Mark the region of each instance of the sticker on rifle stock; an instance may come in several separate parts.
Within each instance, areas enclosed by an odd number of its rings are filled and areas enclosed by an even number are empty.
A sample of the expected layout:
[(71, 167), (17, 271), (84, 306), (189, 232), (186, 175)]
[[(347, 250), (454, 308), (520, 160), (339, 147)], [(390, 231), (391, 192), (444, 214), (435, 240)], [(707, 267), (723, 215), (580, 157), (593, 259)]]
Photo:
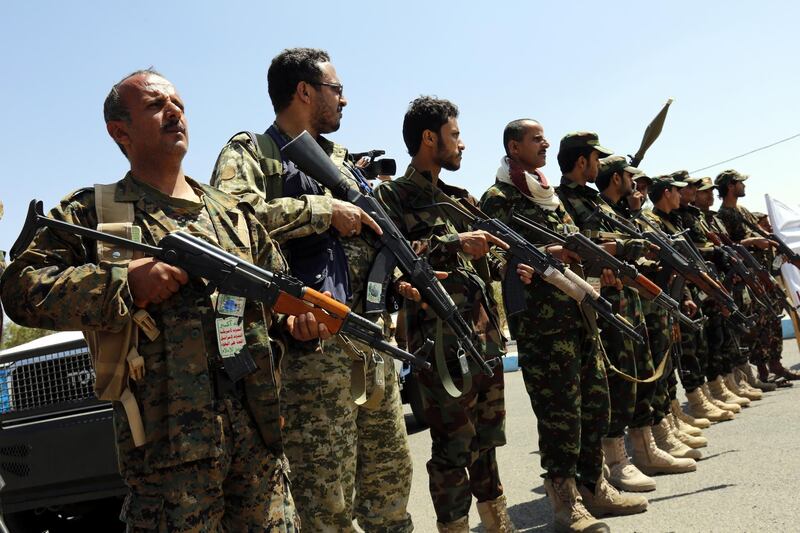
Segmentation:
[(367, 287), (367, 291), (366, 298), (368, 302), (376, 304), (380, 304), (383, 290), (382, 284), (378, 282), (368, 282)]
[(244, 315), (244, 311), (246, 300), (244, 297), (239, 297), (221, 293), (217, 297), (216, 309), (219, 314), (238, 317), (242, 317)]
[(235, 357), (242, 349), (246, 344), (242, 318), (231, 316), (232, 317), (216, 318), (216, 333), (220, 355), (224, 358), (229, 357)]

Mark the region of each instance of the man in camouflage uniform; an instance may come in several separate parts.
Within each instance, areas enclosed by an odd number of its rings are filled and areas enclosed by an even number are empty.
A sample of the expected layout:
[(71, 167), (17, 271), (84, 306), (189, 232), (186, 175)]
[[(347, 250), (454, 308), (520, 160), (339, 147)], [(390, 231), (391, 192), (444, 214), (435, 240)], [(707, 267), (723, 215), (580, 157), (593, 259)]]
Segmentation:
[[(710, 318), (705, 328), (710, 352), (719, 351), (721, 355), (720, 366), (715, 372), (725, 376), (726, 385), (736, 394), (752, 400), (758, 400), (762, 398), (761, 390), (750, 386), (746, 378), (752, 377), (752, 370), (748, 362), (747, 351), (740, 349), (740, 333), (722, 314), (718, 305), (708, 305), (706, 314)], [(724, 225), (711, 208), (714, 201), (714, 185), (711, 177), (705, 177), (699, 181), (693, 205), (698, 208), (705, 226), (710, 233), (726, 240), (730, 238)], [(721, 256), (717, 253), (714, 258), (716, 266), (730, 279), (729, 289), (740, 308), (745, 309), (744, 298), (748, 289), (743, 282), (725, 272), (725, 265), (721, 263)], [(775, 384), (761, 384), (774, 390)], [(745, 381), (740, 379), (744, 373)], [(707, 301), (704, 305), (711, 303)]]
[[(614, 214), (621, 219), (630, 220), (641, 203), (640, 194), (634, 193), (633, 177), (641, 172), (638, 169), (629, 165), (625, 157), (612, 155), (601, 160), (600, 171), (595, 183), (600, 193), (600, 207), (606, 211), (613, 210)], [(612, 429), (608, 436), (613, 438), (616, 434), (621, 441), (624, 431), (624, 424), (628, 425), (634, 434), (654, 425), (653, 408), (653, 399), (657, 389), (657, 383), (636, 383), (633, 389), (635, 393), (635, 402), (628, 406), (622, 405), (622, 409), (627, 408), (627, 412), (621, 410), (616, 427), (613, 422), (614, 418), (612, 409)], [(622, 346), (618, 353), (623, 363), (622, 368), (633, 366), (638, 376), (643, 379), (654, 374), (653, 356), (648, 343), (638, 344), (619, 336), (608, 343), (612, 348), (608, 353), (613, 353), (613, 346)], [(652, 315), (656, 306), (651, 302), (641, 299), (636, 291), (626, 288), (617, 296), (612, 292), (614, 288), (607, 288), (611, 301), (619, 299), (620, 309), (626, 309), (633, 324), (646, 324), (645, 309)], [(677, 437), (693, 448), (707, 445), (707, 441), (702, 437), (685, 434), (681, 431), (676, 433)], [(612, 398), (631, 385), (617, 375), (617, 383), (611, 389)], [(666, 411), (658, 420), (666, 419), (669, 424), (675, 423), (670, 412)], [(651, 262), (641, 257), (640, 262), (647, 265)], [(664, 357), (664, 349), (658, 355), (659, 362)], [(607, 451), (606, 461), (613, 465), (614, 461), (609, 459)], [(624, 444), (620, 443), (620, 448), (624, 451)], [(632, 256), (628, 261), (637, 261)], [(612, 479), (614, 474), (614, 469), (612, 465)], [(638, 243), (634, 240), (627, 243)], [(628, 341), (623, 346), (622, 341)]]
[[(129, 489), (121, 517), (132, 531), (296, 531), (299, 527), (286, 477), (288, 470), (282, 448), (273, 356), (267, 331), (269, 312), (260, 302), (237, 300), (236, 328), (247, 337), (237, 353), (223, 361), (214, 326), (229, 310), (215, 304), (231, 297), (210, 297), (202, 279), (190, 279), (182, 269), (152, 258), (113, 261), (99, 260), (97, 243), (62, 230), (43, 229), (2, 277), (2, 298), (12, 319), (27, 326), (50, 329), (113, 332), (125, 327), (136, 310), (147, 310), (159, 332), (157, 337), (140, 336), (137, 350), (144, 362), (144, 374), (130, 385), (142, 416), (146, 443), (137, 447), (121, 403), (114, 402), (119, 469)], [(103, 107), (108, 131), (130, 162), (130, 172), (114, 186), (116, 202), (133, 204), (134, 222), (144, 242), (154, 245), (169, 232), (180, 229), (195, 235), (242, 258), (278, 271), (284, 268), (282, 256), (247, 204), (184, 176), (181, 163), (188, 146), (188, 132), (181, 99), (172, 84), (152, 70), (134, 72), (113, 87)], [(50, 214), (52, 218), (92, 228), (98, 224), (99, 201), (93, 188), (83, 188), (67, 196)], [(227, 372), (228, 360), (250, 356), (256, 369), (238, 380)]]
[[(689, 403), (689, 411), (695, 419), (714, 421), (732, 420), (734, 416), (733, 409), (740, 409), (739, 405), (726, 404), (713, 398), (705, 385), (699, 363), (693, 351), (686, 353), (682, 349), (680, 329), (674, 325), (666, 330), (672, 333), (672, 350), (675, 355), (673, 359), (676, 363)], [(668, 235), (678, 234), (683, 229), (675, 211), (679, 208), (681, 199), (680, 189), (686, 187), (687, 183), (674, 180), (671, 176), (661, 176), (655, 179), (649, 194), (654, 204), (654, 209), (646, 215), (650, 221)], [(670, 279), (661, 287), (670, 291), (673, 297), (682, 301), (687, 313), (692, 317), (697, 311), (697, 304), (692, 297), (692, 292), (683, 279), (677, 276), (672, 277), (672, 272), (664, 272)], [(666, 406), (675, 405), (677, 390), (677, 380), (671, 371), (667, 381), (667, 394), (664, 400)], [(678, 449), (673, 450), (669, 442), (654, 432), (658, 446), (673, 453)], [(654, 330), (654, 336), (659, 334)]]
[[(685, 357), (691, 360), (696, 360), (699, 366), (687, 366), (680, 377), (685, 390), (690, 391), (707, 381), (707, 386), (713, 397), (722, 402), (743, 407), (749, 406), (750, 400), (736, 395), (728, 389), (724, 381), (724, 367), (723, 354), (717, 345), (714, 350), (710, 350), (705, 327), (695, 333), (681, 327), (681, 347)], [(707, 227), (699, 209), (691, 204), (695, 200), (700, 179), (691, 177), (686, 169), (671, 173), (673, 180), (688, 183), (685, 187), (680, 188), (680, 205), (672, 213), (680, 229), (685, 230), (684, 239), (692, 242), (706, 262), (713, 261), (715, 254), (713, 243), (709, 240)], [(693, 300), (698, 304), (697, 319), (707, 316), (708, 312), (720, 306), (696, 287), (690, 284), (689, 288)]]
[[(487, 361), (497, 358), (504, 353), (504, 340), (498, 327), (496, 308), (489, 286), (492, 278), (499, 279), (496, 265), (486, 260), (490, 245), (503, 243), (484, 231), (468, 231), (464, 220), (454, 210), (437, 204), (460, 199), (473, 201), (465, 190), (444, 183), (439, 176), (442, 168), (453, 171), (459, 169), (464, 146), (459, 137), (456, 106), (448, 101), (421, 96), (411, 103), (403, 121), (403, 138), (413, 160), (404, 175), (390, 182), (381, 183), (374, 191), (399, 229), (434, 269), (449, 273), (442, 282), (467, 322), (475, 327), (472, 342)], [(416, 351), (428, 338), (436, 340), (434, 371), (417, 373), (432, 440), (432, 455), (427, 464), (429, 484), (439, 531), (465, 533), (469, 531), (468, 516), (472, 495), (477, 499), (482, 521), (492, 531), (514, 531), (507, 513), (496, 457), (496, 447), (506, 444), (503, 366), (496, 366), (493, 377), (485, 375), (474, 361), (470, 361), (471, 387), (464, 386), (465, 380), (454, 379), (466, 389), (459, 398), (452, 397), (446, 390), (439, 375), (458, 371), (459, 342), (452, 331), (424, 302), (407, 301), (405, 310), (408, 348)]]
[[(598, 217), (591, 216), (597, 207), (614, 215), (612, 206), (600, 197), (597, 191), (586, 185), (595, 181), (599, 174), (599, 155), (610, 155), (610, 151), (600, 146), (597, 135), (590, 132), (577, 132), (565, 136), (562, 140), (558, 158), (563, 177), (556, 191), (568, 212), (579, 227), (594, 239), (606, 242), (610, 252), (631, 263), (639, 259), (651, 248), (646, 241), (615, 234), (612, 226)], [(636, 466), (627, 466), (627, 455), (622, 452), (622, 440), (626, 426), (631, 423), (637, 404), (640, 410), (636, 427), (631, 428), (634, 435), (648, 430), (653, 422), (650, 416), (648, 402), (637, 403), (637, 393), (635, 385), (618, 375), (611, 381), (612, 411), (612, 423), (604, 449), (616, 464), (627, 467), (628, 475), (624, 476), (620, 470), (614, 478), (619, 485), (642, 490), (652, 490), (654, 483), (635, 470), (641, 463), (644, 470), (660, 472), (655, 466), (638, 460)], [(610, 326), (601, 323), (605, 350), (612, 363), (629, 375), (637, 375), (636, 358), (641, 358), (641, 374), (653, 368), (652, 356), (645, 347), (637, 347)], [(637, 293), (631, 289), (603, 283), (601, 294), (612, 303), (615, 311), (637, 326), (643, 322), (642, 305)], [(624, 181), (626, 169), (630, 179), (636, 171), (635, 167), (621, 166), (625, 158), (605, 160), (603, 186), (616, 174)], [(633, 184), (621, 181), (620, 193), (629, 194)], [(667, 424), (667, 420), (663, 420), (650, 431), (661, 432)], [(644, 386), (645, 396), (652, 393)]]
[[(412, 467), (405, 429), (398, 382), (393, 362), (378, 354), (357, 353), (338, 338), (322, 343), (292, 342), (282, 368), (282, 412), (285, 420), (284, 446), (292, 468), (292, 489), (303, 525), (311, 531), (352, 531), (354, 517), (366, 531), (410, 532), (414, 526), (406, 510), (411, 484)], [(286, 253), (292, 273), (317, 290), (328, 291), (358, 312), (364, 305), (366, 278), (375, 255), (375, 232), (380, 230), (376, 223), (357, 206), (331, 198), (331, 193), (288, 161), (282, 160), (278, 149), (306, 129), (312, 135), (340, 169), (344, 178), (355, 188), (363, 177), (347, 160), (347, 149), (321, 136), (339, 129), (342, 108), (347, 104), (341, 84), (328, 55), (322, 50), (302, 48), (286, 50), (274, 58), (268, 73), (269, 93), (277, 118), (264, 135), (237, 134), (221, 151), (212, 176), (212, 184), (251, 203), (273, 238), (279, 242)], [(359, 396), (359, 406), (350, 390), (354, 380), (362, 382), (362, 391), (369, 399)]]
[[(762, 236), (747, 225), (746, 220), (753, 224), (758, 224), (758, 220), (743, 206), (738, 205), (738, 199), (745, 196), (745, 180), (749, 177), (731, 169), (720, 172), (715, 181), (722, 203), (718, 216), (724, 224), (733, 240), (750, 249), (755, 257), (767, 268), (771, 271), (775, 257), (770, 247), (770, 241)], [(789, 380), (800, 380), (800, 374), (785, 368), (781, 363), (782, 343), (782, 332), (779, 318), (763, 314), (756, 330), (763, 333), (760, 337), (743, 339), (750, 349), (750, 361), (757, 366), (760, 379), (767, 382), (769, 372)]]
[[(655, 389), (649, 398), (652, 412), (652, 425), (648, 427), (632, 425), (627, 434), (632, 444), (633, 462), (646, 474), (669, 474), (690, 472), (696, 470), (696, 464), (691, 455), (698, 455), (679, 441), (674, 428), (671, 414), (672, 402), (675, 397), (677, 383), (672, 365), (667, 363), (667, 371), (655, 384)], [(642, 312), (644, 316), (651, 355), (655, 366), (660, 365), (665, 357), (670, 357), (675, 336), (672, 319), (666, 311), (649, 300), (641, 300)], [(648, 191), (649, 199), (654, 205), (654, 211), (671, 210), (678, 205), (677, 187), (672, 180), (652, 179)], [(641, 271), (653, 280), (664, 291), (670, 292), (672, 274), (651, 261), (646, 261), (641, 264)], [(643, 211), (642, 216), (654, 217), (650, 211)], [(616, 210), (619, 215), (625, 215), (623, 210)]]
[[(544, 485), (554, 512), (556, 530), (579, 531), (601, 531), (608, 526), (596, 520), (586, 508), (584, 497), (579, 493), (576, 483), (602, 483), (602, 455), (601, 440), (608, 428), (609, 400), (605, 369), (598, 348), (599, 338), (585, 320), (577, 303), (564, 293), (538, 276), (525, 290), (526, 311), (507, 317), (511, 335), (517, 342), (519, 361), (526, 387), (537, 421), (541, 462), (545, 478)], [(503, 141), (506, 154), (501, 160), (495, 183), (483, 194), (480, 207), (487, 215), (501, 220), (537, 246), (546, 246), (549, 253), (565, 261), (576, 260), (575, 255), (541, 239), (540, 235), (517, 223), (511, 216), (518, 214), (560, 233), (572, 227), (570, 219), (545, 177), (538, 169), (545, 166), (548, 144), (540, 123), (529, 119), (511, 121), (504, 130)]]

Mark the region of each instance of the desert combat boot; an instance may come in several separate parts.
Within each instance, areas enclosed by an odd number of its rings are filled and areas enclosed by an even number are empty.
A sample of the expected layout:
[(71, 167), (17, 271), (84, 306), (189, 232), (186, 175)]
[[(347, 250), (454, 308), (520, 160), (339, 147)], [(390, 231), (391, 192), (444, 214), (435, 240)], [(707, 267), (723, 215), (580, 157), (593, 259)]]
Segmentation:
[(711, 402), (721, 409), (727, 410), (737, 414), (741, 412), (742, 406), (738, 403), (734, 403), (723, 399), (727, 390), (723, 391), (721, 384), (721, 382), (713, 381), (703, 384), (701, 388)]
[(693, 449), (680, 441), (673, 433), (672, 427), (665, 416), (659, 423), (652, 426), (652, 434), (657, 447), (676, 458), (690, 458), (696, 460), (702, 458), (702, 454), (699, 450)]
[(580, 494), (586, 507), (594, 517), (627, 515), (644, 512), (648, 505), (648, 500), (643, 495), (621, 493), (615, 488), (601, 474), (593, 488), (582, 483), (578, 488)]
[(705, 418), (713, 422), (720, 422), (734, 419), (734, 414), (729, 411), (721, 409), (712, 403), (706, 396), (702, 388), (698, 387), (697, 389), (686, 393), (689, 407), (689, 414), (695, 418)]
[(742, 407), (748, 407), (751, 403), (749, 399), (737, 395), (728, 388), (723, 377), (718, 375), (716, 379), (708, 383), (709, 388), (714, 396), (726, 403), (736, 404)]
[(762, 399), (763, 395), (761, 391), (750, 387), (746, 381), (738, 381), (735, 374), (736, 373), (732, 372), (724, 376), (724, 382), (726, 386), (731, 392), (737, 396), (745, 398), (751, 401), (758, 401)]
[(668, 414), (665, 418), (670, 426), (675, 436), (679, 441), (693, 449), (705, 447), (708, 445), (708, 440), (702, 436), (694, 436), (684, 432), (680, 428), (676, 419), (673, 414)]
[(764, 382), (754, 374), (752, 366), (748, 363), (744, 363), (737, 366), (736, 370), (747, 382), (750, 387), (757, 389), (763, 392), (771, 392), (776, 390), (777, 386), (773, 383)]
[(697, 419), (689, 415), (682, 410), (677, 399), (673, 399), (670, 404), (670, 410), (677, 425), (683, 432), (693, 436), (702, 436), (703, 434), (701, 428), (705, 428), (710, 427), (710, 422), (708, 419), (702, 418)]
[(632, 492), (646, 492), (655, 490), (656, 486), (656, 481), (642, 473), (636, 466), (632, 464), (626, 450), (625, 446), (624, 437), (616, 438), (602, 438), (602, 445), (605, 463), (608, 468), (607, 479), (616, 489)]
[(487, 501), (477, 503), (477, 508), (485, 533), (518, 533), (508, 514), (505, 494), (493, 500)]
[(607, 524), (596, 519), (586, 508), (576, 486), (575, 478), (544, 479), (544, 487), (552, 506), (554, 517), (554, 532), (559, 533), (610, 533), (610, 529)]
[(692, 459), (679, 459), (658, 448), (653, 438), (651, 426), (639, 428), (629, 428), (628, 434), (632, 447), (632, 462), (644, 473), (648, 475), (665, 474), (674, 474), (692, 472), (696, 470), (696, 462)]
[(438, 533), (470, 533), (469, 523), (468, 520), (468, 516), (465, 516), (450, 522), (444, 523), (437, 521), (437, 527)]

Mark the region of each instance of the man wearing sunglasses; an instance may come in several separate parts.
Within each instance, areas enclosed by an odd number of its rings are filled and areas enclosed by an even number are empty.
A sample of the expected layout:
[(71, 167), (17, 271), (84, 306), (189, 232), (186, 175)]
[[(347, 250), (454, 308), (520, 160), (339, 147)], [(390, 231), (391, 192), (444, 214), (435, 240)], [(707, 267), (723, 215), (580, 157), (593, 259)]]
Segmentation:
[[(281, 366), (285, 449), (292, 469), (291, 481), (303, 527), (311, 531), (353, 531), (353, 517), (367, 531), (410, 531), (414, 528), (407, 510), (412, 468), (397, 380), (392, 362), (382, 360), (380, 355), (360, 356), (338, 339), (328, 341), (290, 342)], [(372, 218), (355, 205), (332, 199), (330, 191), (281, 156), (280, 148), (305, 130), (318, 141), (353, 187), (368, 186), (356, 167), (346, 162), (347, 150), (322, 136), (339, 130), (343, 109), (347, 104), (341, 82), (327, 52), (318, 49), (298, 48), (285, 50), (274, 58), (268, 72), (268, 89), (277, 118), (262, 136), (245, 132), (235, 135), (222, 150), (212, 176), (212, 184), (251, 202), (273, 238), (281, 244), (293, 274), (314, 288), (328, 292), (360, 312), (365, 300), (366, 279), (375, 255), (374, 240), (380, 229)], [(358, 387), (357, 375), (362, 381), (362, 389), (353, 394)]]

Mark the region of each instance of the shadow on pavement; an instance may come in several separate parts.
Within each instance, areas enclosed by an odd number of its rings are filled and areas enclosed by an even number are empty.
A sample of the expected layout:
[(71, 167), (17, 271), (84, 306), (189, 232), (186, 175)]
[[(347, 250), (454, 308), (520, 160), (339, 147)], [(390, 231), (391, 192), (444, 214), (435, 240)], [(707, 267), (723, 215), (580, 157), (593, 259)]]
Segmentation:
[(705, 492), (720, 490), (730, 487), (735, 486), (735, 484), (722, 484), (720, 485), (716, 485), (703, 488), (696, 491), (681, 493), (668, 496), (661, 497), (655, 498), (648, 498), (650, 503), (669, 500), (677, 498), (689, 496), (700, 493)]
[(734, 450), (727, 450), (723, 451), (713, 454), (705, 456), (701, 459), (702, 462), (709, 461), (707, 460), (711, 459), (730, 453), (738, 453), (741, 451), (737, 449), (732, 449)]

